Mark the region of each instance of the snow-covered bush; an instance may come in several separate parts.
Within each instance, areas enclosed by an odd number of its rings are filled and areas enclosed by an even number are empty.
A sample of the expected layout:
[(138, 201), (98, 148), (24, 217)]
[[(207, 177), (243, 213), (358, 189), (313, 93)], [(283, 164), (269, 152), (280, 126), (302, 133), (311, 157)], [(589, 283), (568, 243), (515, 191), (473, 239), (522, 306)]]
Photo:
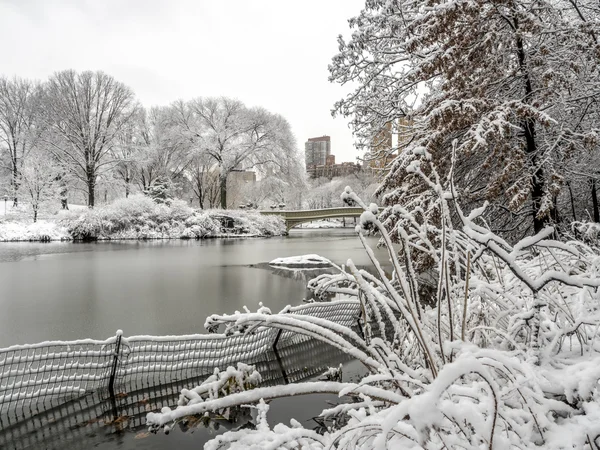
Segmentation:
[[(350, 260), (333, 275), (323, 275), (310, 285), (315, 290), (337, 290), (356, 297), (361, 303), (361, 333), (317, 317), (282, 314), (240, 313), (210, 316), (207, 327), (225, 324), (227, 330), (247, 331), (259, 326), (290, 330), (319, 339), (357, 358), (371, 373), (357, 383), (319, 381), (260, 388), (194, 404), (182, 405), (172, 411), (148, 415), (148, 423), (155, 428), (182, 417), (228, 407), (259, 403), (260, 416), (255, 429), (229, 432), (209, 443), (207, 448), (264, 448), (349, 449), (420, 448), (430, 449), (533, 448), (555, 449), (596, 448), (600, 438), (600, 344), (597, 337), (600, 326), (600, 249), (580, 241), (559, 242), (552, 240), (552, 227), (511, 245), (488, 229), (482, 219), (486, 205), (467, 214), (460, 207), (451, 179), (440, 180), (432, 164), (422, 159), (424, 170), (416, 164), (409, 169), (427, 185), (431, 195), (427, 204), (436, 214), (425, 214), (417, 208), (391, 207), (384, 217), (396, 216), (389, 231), (379, 218), (377, 205), (366, 205), (350, 190), (345, 194), (365, 210), (356, 231), (374, 265), (374, 274), (358, 269)], [(266, 402), (274, 398), (311, 393), (333, 393), (354, 398), (321, 412), (322, 418), (345, 416), (347, 420), (321, 434), (293, 422), (290, 427), (278, 425), (271, 428), (266, 420)], [(424, 300), (413, 251), (428, 256), (437, 284), (431, 299)], [(391, 279), (384, 272), (364, 236), (374, 231), (380, 234), (394, 268)], [(392, 246), (392, 235), (401, 246)]]
[[(265, 236), (280, 235), (286, 231), (282, 217), (264, 216), (257, 212), (212, 210), (206, 211), (196, 211), (180, 200), (172, 200), (169, 204), (157, 203), (149, 197), (140, 194), (117, 200), (112, 204), (87, 211), (75, 220), (71, 216), (63, 221), (74, 239), (143, 239), (166, 238), (200, 238), (224, 234)], [(231, 218), (232, 227), (229, 228), (219, 219), (223, 217)]]

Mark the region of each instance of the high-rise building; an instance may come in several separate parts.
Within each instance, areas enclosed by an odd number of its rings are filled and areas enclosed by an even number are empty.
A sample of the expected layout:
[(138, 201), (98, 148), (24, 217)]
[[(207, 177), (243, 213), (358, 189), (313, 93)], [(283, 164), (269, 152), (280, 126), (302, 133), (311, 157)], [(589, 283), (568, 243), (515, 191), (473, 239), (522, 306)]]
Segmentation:
[(413, 122), (403, 117), (398, 119), (397, 125), (392, 130), (392, 122), (388, 122), (385, 126), (371, 141), (371, 150), (364, 156), (364, 167), (369, 169), (374, 173), (382, 177), (386, 175), (392, 162), (403, 149), (412, 140), (412, 130)]
[(327, 161), (327, 157), (331, 155), (331, 141), (330, 136), (321, 136), (323, 137), (309, 138), (305, 145), (305, 160), (307, 169), (312, 166), (325, 165)]

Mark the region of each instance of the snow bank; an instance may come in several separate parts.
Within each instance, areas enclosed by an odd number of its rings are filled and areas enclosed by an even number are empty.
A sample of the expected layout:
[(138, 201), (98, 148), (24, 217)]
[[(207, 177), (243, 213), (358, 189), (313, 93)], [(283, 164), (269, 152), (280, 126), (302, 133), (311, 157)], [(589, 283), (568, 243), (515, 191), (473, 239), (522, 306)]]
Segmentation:
[(275, 266), (279, 266), (295, 268), (315, 268), (332, 267), (331, 261), (319, 255), (313, 254), (304, 255), (278, 258), (271, 261), (269, 265)]
[(27, 224), (14, 222), (8, 222), (0, 223), (0, 241), (40, 241), (63, 240), (71, 240), (71, 237), (66, 227), (58, 223), (54, 222), (38, 221), (40, 222)]
[(127, 239), (196, 239), (214, 237), (220, 238), (277, 236), (287, 233), (284, 221), (280, 216), (265, 216), (255, 211), (215, 210), (200, 211), (192, 209), (184, 201), (174, 200), (170, 205), (158, 204), (145, 195), (136, 195), (125, 199), (120, 199), (109, 205), (98, 207), (92, 210), (79, 207), (74, 210), (58, 212), (54, 221), (40, 221), (34, 224), (27, 223), (24, 219), (0, 222), (0, 241), (94, 240)]
[(305, 223), (299, 225), (300, 228), (311, 229), (320, 229), (337, 228), (341, 228), (344, 226), (342, 222), (337, 220), (330, 221), (324, 220), (316, 221)]

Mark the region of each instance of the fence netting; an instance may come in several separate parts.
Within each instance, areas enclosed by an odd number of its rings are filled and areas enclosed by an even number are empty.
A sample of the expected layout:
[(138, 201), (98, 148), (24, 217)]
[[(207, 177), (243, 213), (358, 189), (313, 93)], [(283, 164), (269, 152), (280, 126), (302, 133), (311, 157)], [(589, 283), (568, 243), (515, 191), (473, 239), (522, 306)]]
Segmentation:
[[(90, 394), (76, 397), (26, 416), (0, 415), (0, 449), (23, 450), (29, 448), (44, 448), (48, 450), (86, 449), (103, 444), (110, 438), (106, 435), (120, 434), (124, 429), (141, 433), (146, 433), (145, 417), (149, 411), (159, 411), (165, 406), (175, 408), (182, 389), (195, 387), (200, 384), (215, 370), (209, 363), (193, 367), (198, 371), (196, 375), (184, 377), (194, 371), (189, 367), (169, 372), (172, 381), (147, 376), (151, 371), (146, 362), (146, 370), (133, 374), (128, 382), (117, 387), (115, 396), (109, 395), (107, 388), (103, 387)], [(325, 343), (300, 335), (296, 335), (289, 339), (278, 341), (277, 350), (270, 348), (245, 362), (254, 366), (262, 378), (261, 387), (302, 381), (322, 374), (328, 369), (353, 358)], [(219, 421), (220, 426), (241, 426), (239, 422), (230, 424), (226, 421)], [(146, 342), (137, 338), (136, 342)], [(162, 362), (153, 367), (161, 367)]]
[[(261, 327), (248, 333), (231, 335), (216, 334), (177, 336), (136, 336), (125, 338), (118, 332), (116, 336), (103, 341), (88, 339), (68, 342), (56, 341), (30, 345), (14, 346), (0, 350), (0, 415), (28, 408), (40, 411), (57, 404), (100, 389), (109, 387), (118, 393), (127, 386), (155, 386), (179, 380), (212, 374), (215, 368), (225, 368), (238, 362), (261, 361), (274, 350), (286, 348), (286, 343), (298, 337), (294, 332)], [(360, 311), (359, 301), (354, 300), (341, 300), (332, 302), (312, 303), (286, 309), (286, 314), (309, 315), (329, 320), (348, 327), (355, 325)], [(287, 383), (289, 376), (295, 377), (292, 373), (284, 376)]]

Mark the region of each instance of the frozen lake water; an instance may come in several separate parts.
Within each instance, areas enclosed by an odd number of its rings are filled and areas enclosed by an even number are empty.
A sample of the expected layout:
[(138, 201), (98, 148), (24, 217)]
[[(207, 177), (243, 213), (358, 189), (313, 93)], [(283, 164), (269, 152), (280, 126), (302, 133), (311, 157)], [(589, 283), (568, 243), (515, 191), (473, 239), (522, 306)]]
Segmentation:
[[(324, 230), (292, 230), (289, 236), (265, 239), (216, 239), (196, 241), (130, 241), (87, 243), (0, 243), (0, 347), (58, 339), (69, 340), (84, 338), (106, 339), (122, 328), (126, 337), (139, 334), (164, 335), (203, 333), (205, 317), (214, 313), (229, 313), (242, 309), (244, 305), (254, 311), (261, 301), (275, 312), (289, 304), (300, 304), (308, 294), (305, 280), (279, 276), (271, 271), (248, 266), (268, 262), (276, 258), (314, 253), (322, 255), (337, 263), (344, 263), (349, 257), (358, 265), (369, 265), (368, 259), (352, 228)], [(378, 250), (378, 254), (387, 262), (384, 251)]]
[[(102, 339), (113, 335), (117, 329), (123, 329), (126, 336), (138, 334), (185, 334), (205, 332), (203, 325), (207, 314), (240, 311), (244, 305), (255, 310), (261, 301), (275, 311), (289, 304), (300, 304), (308, 294), (305, 278), (290, 276), (290, 271), (269, 268), (264, 264), (276, 258), (315, 253), (342, 264), (350, 257), (358, 265), (369, 265), (369, 260), (351, 228), (324, 230), (293, 230), (287, 238), (186, 241), (134, 241), (87, 243), (1, 243), (0, 251), (0, 347), (53, 339), (71, 340), (87, 337)], [(205, 429), (146, 436), (143, 426), (125, 427), (122, 433), (113, 426), (98, 426), (99, 421), (81, 425), (73, 414), (74, 432), (55, 433), (53, 427), (16, 439), (40, 443), (53, 435), (46, 448), (157, 448), (199, 448), (216, 432)], [(335, 396), (313, 395), (292, 400), (283, 399), (273, 402), (270, 417), (287, 422), (293, 417), (301, 421), (309, 420), (325, 406), (325, 400), (336, 401)], [(332, 348), (332, 353), (324, 352), (314, 364), (317, 368), (345, 361), (345, 374), (352, 376), (359, 370), (356, 362), (341, 358)], [(169, 398), (171, 403), (176, 403), (178, 390), (174, 389)], [(382, 261), (387, 261), (384, 250), (376, 250)], [(284, 359), (284, 364), (294, 364), (294, 360)], [(369, 241), (375, 246), (376, 238)]]

